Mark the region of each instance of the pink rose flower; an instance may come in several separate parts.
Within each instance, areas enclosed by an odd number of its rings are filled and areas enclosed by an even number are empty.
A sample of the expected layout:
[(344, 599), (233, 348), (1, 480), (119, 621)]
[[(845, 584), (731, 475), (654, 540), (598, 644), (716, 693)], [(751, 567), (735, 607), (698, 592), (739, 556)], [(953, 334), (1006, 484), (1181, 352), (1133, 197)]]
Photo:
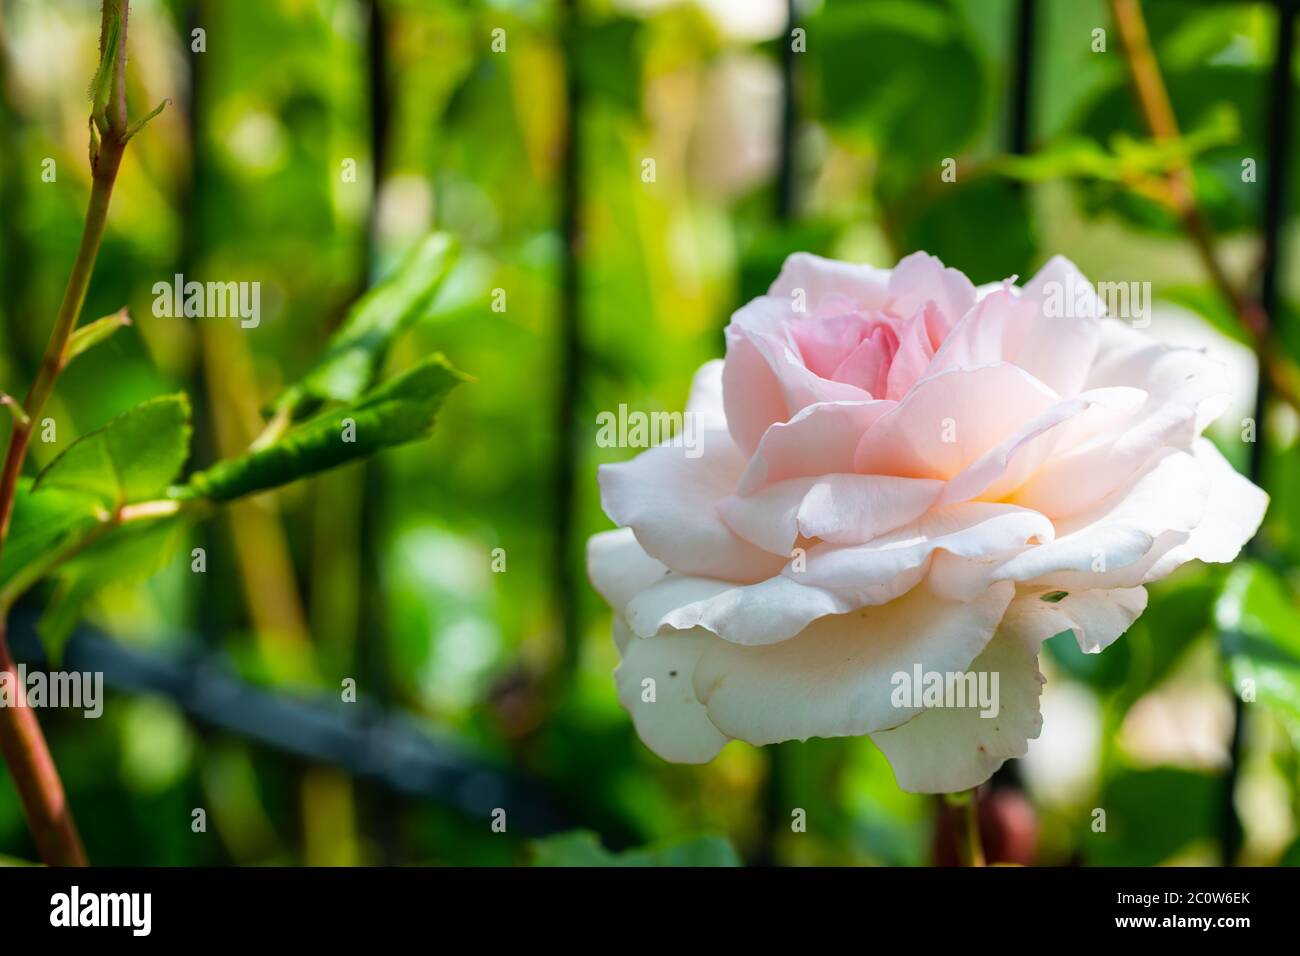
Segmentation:
[(726, 358), (705, 364), (696, 375), (687, 409), (698, 425), (698, 449), (667, 442), (599, 472), (602, 505), (621, 530), (597, 534), (588, 545), (589, 577), (614, 610), (618, 696), (647, 746), (669, 761), (705, 763), (734, 737), (759, 745), (785, 740), (869, 734), (888, 757), (901, 787), (916, 792), (955, 791), (982, 783), (1008, 758), (1023, 755), (1040, 728), (1038, 657), (1043, 640), (1068, 630), (1088, 654), (1113, 643), (1146, 607), (1145, 585), (1191, 560), (1230, 562), (1262, 521), (1267, 496), (1233, 469), (1201, 432), (1224, 408), (1228, 390), (1223, 370), (1199, 350), (1164, 348), (1105, 313), (1092, 287), (1072, 264), (1058, 256), (1028, 282), (977, 290), (962, 273), (918, 252), (889, 271), (795, 254), (767, 293), (736, 312), (727, 330)]

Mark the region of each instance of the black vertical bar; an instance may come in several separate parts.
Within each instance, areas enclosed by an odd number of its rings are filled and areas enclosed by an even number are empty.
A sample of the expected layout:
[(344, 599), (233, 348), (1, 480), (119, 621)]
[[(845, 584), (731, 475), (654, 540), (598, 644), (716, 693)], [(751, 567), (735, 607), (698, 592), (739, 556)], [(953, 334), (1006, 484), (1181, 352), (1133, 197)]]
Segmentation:
[[(359, 545), (362, 557), (358, 616), (363, 630), (356, 644), (360, 667), (364, 669), (366, 682), (381, 707), (386, 707), (394, 698), (388, 651), (388, 632), (383, 591), (384, 583), (380, 574), (386, 516), (385, 473), (380, 460), (362, 462)], [(366, 66), (369, 94), (370, 200), (362, 249), (362, 267), (358, 282), (358, 295), (368, 289), (376, 258), (378, 234), (377, 216), (380, 190), (387, 161), (390, 115), (385, 13), (382, 0), (363, 0), (367, 24)], [(391, 792), (370, 788), (370, 792), (362, 795), (383, 863), (390, 866), (401, 862), (400, 819), (401, 806)]]
[[(1292, 75), (1297, 8), (1295, 0), (1278, 0), (1275, 59), (1271, 74), (1266, 127), (1269, 131), (1265, 172), (1266, 178), (1262, 217), (1263, 263), (1260, 291), (1260, 304), (1272, 328), (1276, 329), (1280, 319), (1279, 271), (1282, 260), (1281, 244), (1288, 197), (1287, 190), (1292, 140), (1291, 123), (1293, 92)], [(1245, 708), (1237, 689), (1233, 688), (1234, 716), (1229, 765), (1224, 783), (1220, 813), (1223, 862), (1226, 867), (1233, 865), (1242, 847), (1243, 831), (1235, 805), (1236, 787), (1240, 768)], [(1254, 415), (1256, 423), (1255, 441), (1251, 443), (1248, 473), (1253, 480), (1264, 487), (1264, 445), (1263, 420), (1267, 413), (1271, 390), (1268, 376), (1261, 363), (1258, 375)], [(1256, 546), (1253, 539), (1248, 548), (1253, 551)]]
[[(1297, 7), (1295, 0), (1279, 0), (1275, 60), (1271, 76), (1267, 127), (1269, 134), (1262, 229), (1264, 243), (1260, 301), (1270, 323), (1276, 327), (1280, 320), (1279, 271), (1282, 260), (1281, 243), (1288, 196), (1288, 182), (1292, 141), (1290, 125), (1293, 97), (1292, 73)], [(1257, 424), (1267, 411), (1266, 404), (1269, 398), (1269, 378), (1261, 369), (1258, 379), (1256, 402)], [(1262, 437), (1258, 432), (1251, 448), (1251, 477), (1258, 481), (1262, 476)]]
[(553, 586), (561, 643), (561, 684), (572, 674), (579, 658), (578, 584), (573, 565), (575, 460), (580, 451), (575, 430), (581, 368), (580, 332), (581, 290), (581, 126), (582, 94), (578, 71), (577, 33), (580, 15), (578, 0), (562, 0), (559, 22), (565, 57), (565, 126), (560, 145), (560, 223), (563, 245), (558, 307), (558, 353), (556, 358), (555, 459), (553, 478), (554, 520)]
[[(785, 34), (782, 40), (782, 112), (780, 130), (780, 148), (776, 190), (775, 219), (782, 228), (794, 218), (796, 207), (795, 182), (795, 134), (798, 123), (796, 77), (796, 53), (794, 49), (793, 34), (798, 25), (797, 0), (787, 0), (787, 17)], [(778, 865), (776, 834), (786, 819), (786, 795), (784, 786), (791, 763), (793, 741), (769, 745), (766, 749), (767, 774), (762, 787), (760, 824), (752, 861), (754, 865), (768, 867)]]
[[(1037, 0), (1020, 0), (1014, 10), (1013, 34), (1009, 84), (1008, 124), (1006, 132), (1006, 149), (1012, 155), (1027, 155), (1031, 149), (1034, 101), (1033, 97), (1035, 44), (1037, 24)], [(990, 781), (990, 789), (1005, 787), (1020, 789), (1021, 785), (1018, 761), (1009, 759), (996, 771)], [(949, 808), (940, 797), (938, 804), (941, 824)], [(1013, 188), (1023, 191), (1025, 183), (1014, 183)]]
[(1036, 0), (1019, 0), (1016, 22), (1015, 47), (1011, 65), (1012, 73), (1010, 81), (1011, 97), (1007, 145), (1010, 152), (1017, 155), (1024, 155), (1029, 152), (1032, 129), (1034, 65), (1034, 42), (1036, 30), (1037, 5)]
[(369, 81), (370, 141), (372, 173), (371, 178), (371, 200), (368, 213), (365, 243), (365, 275), (362, 282), (368, 287), (368, 278), (373, 268), (376, 256), (378, 202), (383, 173), (388, 163), (388, 138), (391, 120), (389, 82), (386, 45), (386, 22), (381, 0), (369, 0), (366, 4), (368, 17), (367, 34), (367, 61)]
[[(194, 51), (195, 29), (204, 29), (205, 42), (213, 21), (205, 0), (190, 0), (179, 17), (189, 86), (184, 115), (189, 152), (190, 176), (180, 199), (181, 234), (177, 270), (188, 279), (197, 279), (207, 242), (207, 217), (203, 191), (212, 174), (210, 154), (203, 137), (205, 95), (208, 81), (207, 52)], [(194, 363), (188, 388), (193, 408), (193, 457), (196, 466), (204, 466), (216, 460), (215, 429), (207, 399), (205, 362)], [(198, 587), (197, 604), (198, 629), (209, 646), (216, 646), (230, 623), (234, 607), (219, 587)], [(194, 529), (195, 538), (208, 560), (208, 575), (226, 580), (235, 570), (224, 549), (219, 546), (220, 533), (216, 522), (198, 522)]]

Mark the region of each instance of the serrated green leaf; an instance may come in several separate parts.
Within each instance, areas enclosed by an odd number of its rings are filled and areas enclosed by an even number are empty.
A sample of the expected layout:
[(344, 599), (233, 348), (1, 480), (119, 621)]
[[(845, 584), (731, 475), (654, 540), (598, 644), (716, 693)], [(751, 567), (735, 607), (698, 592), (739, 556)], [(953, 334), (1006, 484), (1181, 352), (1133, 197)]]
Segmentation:
[(1234, 567), (1215, 606), (1215, 618), (1222, 634), (1223, 647), (1228, 659), (1234, 690), (1240, 695), (1253, 692), (1255, 700), (1265, 705), (1280, 718), (1296, 742), (1300, 746), (1300, 624), (1295, 603), (1274, 573), (1262, 565), (1251, 563)]
[(121, 329), (131, 324), (127, 311), (124, 307), (117, 312), (76, 329), (69, 340), (67, 360), (72, 359), (105, 340)]
[(31, 480), (23, 480), (18, 489), (8, 537), (4, 544), (3, 557), (0, 561), (0, 585), (6, 584), (18, 571), (96, 524), (98, 520), (97, 513), (102, 510), (96, 497), (79, 492), (51, 488), (33, 492)]
[(423, 361), (406, 372), (366, 393), (357, 401), (330, 410), (290, 430), (273, 443), (194, 475), (180, 495), (225, 501), (277, 487), (345, 463), (375, 454), (384, 449), (428, 436), (445, 395), (464, 378), (439, 355)]
[(533, 866), (544, 867), (734, 867), (742, 865), (738, 855), (727, 839), (721, 836), (704, 836), (616, 853), (605, 850), (596, 834), (583, 830), (576, 830), (532, 842)]
[(94, 495), (104, 506), (113, 507), (158, 496), (176, 478), (188, 455), (190, 429), (190, 405), (184, 393), (146, 401), (111, 420), (104, 426), (79, 438), (46, 466), (36, 479), (34, 489), (61, 489)]
[(95, 542), (60, 568), (57, 575), (58, 584), (38, 623), (38, 631), (48, 658), (57, 667), (67, 641), (87, 604), (99, 594), (111, 587), (138, 583), (158, 572), (171, 560), (184, 536), (188, 522), (179, 516), (155, 521), (127, 524), (113, 530), (107, 537)]
[(351, 309), (343, 325), (330, 339), (321, 358), (307, 374), (283, 393), (275, 403), (276, 408), (296, 412), (318, 402), (329, 400), (348, 402), (355, 400), (372, 385), (396, 336), (421, 316), (430, 305), (456, 258), (457, 244), (449, 234), (435, 233), (421, 242), (393, 274), (366, 293)]

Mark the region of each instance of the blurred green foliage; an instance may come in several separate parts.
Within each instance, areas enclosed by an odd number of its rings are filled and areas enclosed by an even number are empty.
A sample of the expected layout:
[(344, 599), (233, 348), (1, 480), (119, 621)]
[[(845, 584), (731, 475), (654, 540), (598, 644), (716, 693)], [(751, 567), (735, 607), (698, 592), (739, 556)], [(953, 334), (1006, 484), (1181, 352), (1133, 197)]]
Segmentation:
[[(440, 351), (475, 380), (446, 397), (433, 438), (286, 488), (217, 520), (91, 555), (34, 597), (48, 635), (66, 635), (82, 610), (129, 647), (209, 651), (250, 679), (290, 693), (356, 680), (363, 698), (409, 713), (470, 751), (540, 782), (584, 832), (543, 839), (301, 762), (190, 720), (167, 699), (116, 695), (98, 722), (58, 712), (41, 715), (93, 861), (101, 863), (733, 864), (738, 856), (794, 864), (923, 864), (930, 860), (935, 802), (898, 791), (884, 757), (866, 740), (814, 740), (764, 753), (736, 742), (705, 768), (668, 766), (643, 748), (615, 700), (608, 610), (586, 589), (577, 608), (578, 668), (563, 675), (554, 563), (556, 461), (572, 444), (556, 427), (565, 62), (580, 83), (581, 293), (574, 544), (609, 524), (599, 510), (595, 468), (626, 453), (595, 446), (595, 412), (624, 404), (647, 411), (680, 409), (695, 367), (717, 354), (729, 312), (771, 282), (785, 254), (798, 248), (884, 266), (921, 247), (984, 283), (1030, 273), (1052, 253), (1067, 254), (1095, 281), (1143, 280), (1208, 342), (1239, 334), (1173, 219), (1125, 183), (1170, 161), (1149, 143), (1132, 107), (1117, 36), (1102, 2), (1039, 3), (1029, 158), (1007, 159), (1016, 4), (1008, 0), (823, 0), (803, 7), (806, 52), (795, 57), (797, 121), (788, 143), (779, 130), (783, 3), (587, 2), (567, 43), (556, 3), (432, 0), (353, 0), (137, 0), (131, 21), (132, 103), (137, 116), (167, 95), (176, 102), (130, 145), (85, 314), (106, 316), (126, 304), (134, 321), (76, 359), (56, 394), (57, 441), (32, 448), (49, 491), (21, 498), (0, 581), (77, 524), (85, 501), (57, 478), (140, 402), (184, 390), (193, 402), (194, 443), (185, 473), (250, 490), (282, 483), (205, 470), (253, 440), (277, 407), (307, 420), (321, 398), (366, 404), (366, 390)], [(1216, 860), (1226, 737), (1213, 719), (1200, 749), (1176, 734), (1181, 705), (1208, 716), (1233, 708), (1229, 688), (1253, 678), (1238, 794), (1249, 862), (1298, 861), (1296, 602), (1300, 484), (1294, 416), (1280, 416), (1260, 431), (1272, 505), (1253, 566), (1190, 570), (1152, 589), (1150, 610), (1102, 656), (1081, 655), (1067, 635), (1048, 642), (1049, 691), (1063, 689), (1038, 753), (1005, 776), (1034, 799), (1042, 863), (1136, 864)], [(94, 69), (97, 22), (82, 3), (0, 1), (0, 384), (16, 395), (29, 383), (66, 279), (87, 194), (85, 86)], [(1267, 3), (1144, 3), (1205, 208), (1239, 264), (1256, 249), (1263, 193), (1241, 176), (1243, 158), (1263, 163), (1272, 13)], [(176, 276), (263, 283), (259, 328), (154, 315), (151, 287)], [(0, 854), (34, 858), (10, 780), (0, 775)], [(777, 221), (775, 177), (782, 149), (790, 150), (797, 188), (793, 219)], [(92, 588), (94, 562), (141, 565), (123, 584)], [(1246, 464), (1236, 421), (1213, 434), (1236, 465)], [(1282, 269), (1287, 302), (1300, 300), (1295, 243)], [(413, 256), (429, 284), (382, 283)], [(1288, 305), (1282, 338), (1300, 359), (1300, 321)], [(808, 832), (792, 832), (786, 806), (807, 811)], [(208, 833), (191, 832), (192, 808), (207, 808)], [(207, 571), (191, 574), (190, 548), (202, 546)], [(939, 178), (946, 159), (956, 160), (957, 183)], [(1105, 52), (1093, 52), (1095, 29), (1109, 31)]]

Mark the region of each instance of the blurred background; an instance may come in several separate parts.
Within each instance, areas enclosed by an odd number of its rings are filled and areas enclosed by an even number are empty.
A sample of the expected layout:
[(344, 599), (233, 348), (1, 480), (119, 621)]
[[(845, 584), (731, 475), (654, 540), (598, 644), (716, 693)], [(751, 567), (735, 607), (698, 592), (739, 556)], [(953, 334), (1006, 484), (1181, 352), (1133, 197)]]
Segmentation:
[[(502, 864), (610, 862), (921, 865), (955, 858), (940, 802), (902, 792), (869, 739), (814, 740), (760, 750), (736, 741), (707, 767), (669, 766), (642, 746), (615, 698), (609, 612), (585, 582), (583, 542), (610, 524), (599, 509), (595, 466), (634, 453), (595, 444), (599, 410), (679, 411), (696, 366), (719, 353), (729, 313), (765, 288), (796, 248), (883, 266), (923, 248), (982, 283), (1031, 274), (1053, 253), (1068, 255), (1093, 281), (1150, 281), (1158, 299), (1149, 335), (1206, 348), (1230, 365), (1237, 401), (1211, 433), (1226, 455), (1274, 496), (1259, 542), (1234, 568), (1193, 566), (1151, 589), (1151, 609), (1103, 656), (1083, 657), (1069, 635), (1048, 642), (1043, 736), (992, 781), (981, 812), (994, 858), (1045, 864), (1300, 863), (1300, 622), (1300, 471), (1297, 412), (1264, 380), (1225, 280), (1273, 314), (1272, 354), (1284, 378), (1300, 353), (1296, 164), (1283, 132), (1294, 128), (1296, 69), (1278, 57), (1286, 4), (1149, 0), (1141, 7), (1180, 130), (1156, 145), (1135, 102), (1113, 9), (1101, 0), (819, 0), (133, 0), (129, 39), (132, 112), (174, 101), (129, 148), (84, 317), (128, 306), (136, 324), (69, 368), (54, 402), (60, 441), (32, 447), (38, 466), (83, 432), (148, 397), (184, 388), (196, 404), (195, 468), (242, 449), (260, 428), (262, 404), (309, 366), (354, 299), (432, 229), (455, 234), (465, 252), (426, 316), (394, 349), (393, 368), (436, 350), (477, 379), (451, 396), (432, 439), (234, 508), (141, 557), (124, 582), (93, 595), (64, 666), (104, 671), (111, 689), (102, 719), (40, 713), (92, 862), (103, 864)], [(18, 394), (31, 379), (67, 277), (88, 196), (86, 87), (97, 62), (98, 5), (91, 0), (0, 0), (0, 384)], [(262, 325), (153, 317), (152, 284), (175, 276), (262, 282)], [(0, 855), (10, 862), (36, 859), (10, 779), (0, 773)], [(1157, 187), (1187, 169), (1211, 250)], [(50, 593), (36, 592), (15, 614), (17, 656), (40, 660), (35, 624)], [(356, 680), (358, 703), (339, 702), (346, 678)], [(792, 808), (806, 810), (807, 832), (791, 831)], [(206, 552), (206, 573), (191, 573), (194, 547)]]

